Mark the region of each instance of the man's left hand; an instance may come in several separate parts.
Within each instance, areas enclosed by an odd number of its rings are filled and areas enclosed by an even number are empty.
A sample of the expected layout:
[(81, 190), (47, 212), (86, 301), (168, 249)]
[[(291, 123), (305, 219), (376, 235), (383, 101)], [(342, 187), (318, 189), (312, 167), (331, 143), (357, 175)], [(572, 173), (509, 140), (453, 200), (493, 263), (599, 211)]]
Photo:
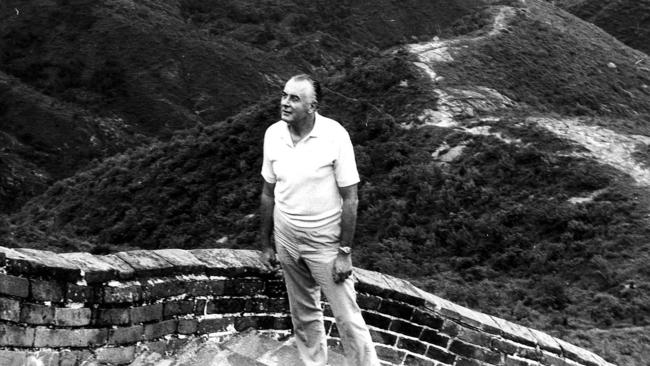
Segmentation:
[(335, 259), (333, 265), (333, 278), (335, 283), (341, 283), (347, 279), (352, 273), (353, 266), (352, 265), (351, 255), (339, 253)]

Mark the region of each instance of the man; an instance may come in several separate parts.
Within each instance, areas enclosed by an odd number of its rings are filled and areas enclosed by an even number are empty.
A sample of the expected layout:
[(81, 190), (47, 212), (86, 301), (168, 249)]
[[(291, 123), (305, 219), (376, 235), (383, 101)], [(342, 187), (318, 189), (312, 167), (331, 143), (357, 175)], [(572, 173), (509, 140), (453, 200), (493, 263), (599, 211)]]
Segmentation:
[[(327, 363), (327, 349), (320, 298), (322, 289), (332, 309), (343, 345), (347, 362), (351, 366), (378, 366), (379, 364), (371, 338), (356, 301), (352, 274), (351, 247), (356, 223), (358, 174), (352, 145), (347, 131), (337, 122), (317, 114), (317, 107), (322, 94), (319, 83), (306, 74), (293, 76), (286, 84), (281, 97), (281, 120), (267, 128), (264, 140), (264, 159), (261, 173), (264, 179), (261, 201), (261, 233), (263, 248), (262, 260), (273, 266), (278, 260), (283, 269), (290, 305), (295, 337), (301, 358), (307, 366), (321, 366)], [(275, 239), (275, 248), (271, 243), (272, 231)]]

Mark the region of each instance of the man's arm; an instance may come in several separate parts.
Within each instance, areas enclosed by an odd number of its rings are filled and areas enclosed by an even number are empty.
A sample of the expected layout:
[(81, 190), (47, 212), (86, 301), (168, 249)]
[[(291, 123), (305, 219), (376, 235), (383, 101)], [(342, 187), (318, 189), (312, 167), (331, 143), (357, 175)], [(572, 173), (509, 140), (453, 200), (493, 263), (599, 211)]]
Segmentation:
[[(341, 220), (341, 241), (340, 245), (343, 247), (351, 247), (356, 227), (358, 201), (357, 184), (344, 187), (339, 187), (339, 191), (343, 200)], [(352, 271), (352, 263), (350, 254), (339, 252), (334, 262), (333, 269), (333, 276), (335, 283), (341, 283), (351, 275)]]
[(275, 184), (264, 181), (260, 201), (260, 217), (261, 225), (260, 229), (262, 249), (262, 261), (269, 266), (274, 267), (278, 264), (275, 255), (275, 249), (272, 244), (271, 238), (273, 227), (274, 195)]

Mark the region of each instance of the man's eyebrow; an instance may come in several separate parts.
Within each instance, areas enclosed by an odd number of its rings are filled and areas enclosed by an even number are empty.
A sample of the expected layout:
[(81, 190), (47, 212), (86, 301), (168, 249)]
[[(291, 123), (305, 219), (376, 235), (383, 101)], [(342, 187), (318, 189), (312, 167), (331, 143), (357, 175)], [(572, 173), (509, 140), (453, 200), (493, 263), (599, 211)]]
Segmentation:
[(296, 98), (299, 99), (301, 98), (297, 95), (291, 94), (289, 94), (284, 91), (282, 91), (282, 95), (284, 96), (288, 96), (292, 98)]

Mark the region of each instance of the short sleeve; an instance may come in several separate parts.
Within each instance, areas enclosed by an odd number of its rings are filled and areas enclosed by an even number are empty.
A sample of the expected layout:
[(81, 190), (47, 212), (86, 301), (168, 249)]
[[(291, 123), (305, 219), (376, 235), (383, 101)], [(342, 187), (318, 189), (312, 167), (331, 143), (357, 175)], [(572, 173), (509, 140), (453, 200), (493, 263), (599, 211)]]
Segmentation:
[(277, 178), (273, 170), (272, 163), (270, 157), (271, 140), (270, 136), (269, 129), (267, 129), (264, 139), (263, 148), (263, 160), (262, 165), (261, 174), (265, 181), (272, 184), (276, 183)]
[(337, 160), (335, 162), (335, 176), (338, 187), (346, 187), (360, 182), (360, 180), (356, 164), (353, 146), (347, 131), (343, 130), (341, 134), (339, 148), (339, 152)]

